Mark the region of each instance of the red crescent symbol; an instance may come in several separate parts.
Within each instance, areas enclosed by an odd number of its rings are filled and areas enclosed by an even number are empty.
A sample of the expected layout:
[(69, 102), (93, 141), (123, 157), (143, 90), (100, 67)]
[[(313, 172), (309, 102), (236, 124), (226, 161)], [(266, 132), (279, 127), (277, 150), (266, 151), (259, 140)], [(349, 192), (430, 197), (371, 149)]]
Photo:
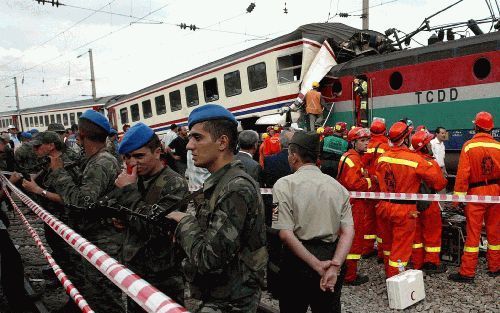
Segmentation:
[(414, 296), (415, 291), (412, 291), (411, 294), (411, 298), (414, 302), (415, 301)]

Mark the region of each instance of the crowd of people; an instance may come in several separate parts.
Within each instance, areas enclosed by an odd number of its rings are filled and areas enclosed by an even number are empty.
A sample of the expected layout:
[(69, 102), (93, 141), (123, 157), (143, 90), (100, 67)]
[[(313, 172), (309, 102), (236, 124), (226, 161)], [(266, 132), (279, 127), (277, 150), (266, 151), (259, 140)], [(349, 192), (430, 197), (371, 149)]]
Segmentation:
[[(440, 126), (433, 135), (424, 125), (414, 128), (410, 120), (404, 119), (387, 128), (384, 119), (374, 118), (370, 128), (348, 127), (346, 122), (338, 122), (332, 127), (316, 127), (316, 116), (309, 126), (315, 130), (308, 132), (279, 125), (270, 126), (262, 136), (252, 130), (238, 131), (238, 123), (234, 115), (221, 105), (208, 104), (192, 110), (186, 126), (172, 125), (162, 138), (143, 122), (125, 128), (121, 139), (102, 114), (90, 109), (80, 116), (78, 124), (67, 130), (59, 124), (50, 124), (47, 131), (16, 132), (15, 126), (0, 136), (0, 169), (13, 172), (8, 179), (20, 187), (52, 214), (180, 304), (184, 304), (187, 285), (191, 296), (202, 301), (196, 312), (256, 312), (264, 286), (279, 299), (281, 312), (306, 312), (309, 306), (313, 312), (341, 312), (341, 286), (365, 284), (370, 276), (359, 273), (358, 264), (363, 258), (378, 257), (388, 279), (409, 267), (422, 270), (429, 275), (447, 270), (440, 260), (441, 242), (441, 211), (438, 203), (424, 201), (351, 199), (347, 191), (377, 191), (399, 193), (438, 193), (445, 189), (447, 182), (444, 144), (446, 130)], [(490, 135), (494, 125), (491, 113), (479, 112), (474, 121), (475, 137), (463, 145), (454, 190), (457, 194), (500, 195), (500, 144)], [(122, 302), (121, 291), (61, 239), (47, 224), (45, 236), (56, 260), (96, 312), (142, 312), (141, 307), (130, 299)], [(495, 278), (500, 271), (499, 204), (468, 203), (465, 209), (467, 236), (459, 272), (450, 274), (449, 279), (459, 282), (473, 282), (477, 264), (481, 226), (485, 221), (488, 244), (488, 271)], [(3, 290), (15, 311), (23, 312), (23, 293), (16, 284), (22, 276), (22, 262), (8, 235), (8, 217), (2, 212), (0, 226)], [(69, 299), (59, 312), (79, 312), (78, 307)], [(16, 264), (18, 270), (5, 275), (4, 264)], [(261, 194), (260, 188), (272, 188), (272, 195)], [(9, 203), (3, 196), (4, 209)]]

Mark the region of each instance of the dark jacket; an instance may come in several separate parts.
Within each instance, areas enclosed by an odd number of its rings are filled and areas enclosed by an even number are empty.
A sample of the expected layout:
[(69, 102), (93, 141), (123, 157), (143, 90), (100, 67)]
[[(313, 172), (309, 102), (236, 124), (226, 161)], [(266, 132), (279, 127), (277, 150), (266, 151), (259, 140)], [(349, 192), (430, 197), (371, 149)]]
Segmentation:
[(252, 158), (247, 154), (240, 151), (235, 155), (235, 159), (240, 160), (243, 164), (247, 173), (258, 183), (260, 182), (260, 177), (262, 169), (261, 168), (259, 163)]
[(288, 149), (284, 149), (277, 154), (265, 157), (264, 160), (264, 167), (262, 171), (262, 182), (265, 187), (272, 187), (279, 178), (286, 176), (292, 173), (291, 169), (288, 162)]

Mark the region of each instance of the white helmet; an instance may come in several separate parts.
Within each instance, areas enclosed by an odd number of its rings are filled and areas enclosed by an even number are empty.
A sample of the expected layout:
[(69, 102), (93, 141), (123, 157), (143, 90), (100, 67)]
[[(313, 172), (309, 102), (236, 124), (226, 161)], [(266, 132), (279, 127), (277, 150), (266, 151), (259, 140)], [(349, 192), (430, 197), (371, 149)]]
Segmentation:
[(8, 125), (7, 129), (13, 129), (17, 128), (17, 127), (11, 124), (12, 125)]

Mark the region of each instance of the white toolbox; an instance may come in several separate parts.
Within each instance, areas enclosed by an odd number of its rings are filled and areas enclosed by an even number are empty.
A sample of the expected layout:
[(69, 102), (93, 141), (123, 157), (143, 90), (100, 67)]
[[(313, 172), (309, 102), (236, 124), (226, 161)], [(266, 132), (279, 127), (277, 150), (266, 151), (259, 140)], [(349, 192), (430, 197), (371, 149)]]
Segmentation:
[(418, 270), (407, 270), (386, 280), (388, 294), (389, 306), (392, 309), (404, 309), (424, 299), (425, 297), (425, 291), (422, 271)]

